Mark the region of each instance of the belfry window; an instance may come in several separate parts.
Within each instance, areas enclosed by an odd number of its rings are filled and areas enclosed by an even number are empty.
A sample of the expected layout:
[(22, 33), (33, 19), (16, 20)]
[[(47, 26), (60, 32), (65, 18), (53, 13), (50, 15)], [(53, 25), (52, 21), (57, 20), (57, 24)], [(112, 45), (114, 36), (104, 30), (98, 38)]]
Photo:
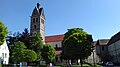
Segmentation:
[(36, 25), (34, 25), (34, 29), (36, 29)]
[(35, 23), (35, 18), (33, 18), (33, 22)]
[(38, 18), (36, 18), (36, 22), (38, 22)]
[(44, 20), (42, 19), (41, 18), (41, 23), (45, 24), (44, 23)]

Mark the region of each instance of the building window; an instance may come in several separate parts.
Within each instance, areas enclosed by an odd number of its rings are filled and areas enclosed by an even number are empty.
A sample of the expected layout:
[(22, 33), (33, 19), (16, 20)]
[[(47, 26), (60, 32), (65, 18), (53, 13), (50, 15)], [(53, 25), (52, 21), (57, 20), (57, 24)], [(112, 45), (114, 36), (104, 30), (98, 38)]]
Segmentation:
[(58, 45), (56, 43), (55, 48), (57, 51), (58, 49)]
[(34, 29), (36, 29), (36, 25), (34, 25)]
[(6, 46), (5, 49), (6, 51)]
[(4, 58), (4, 53), (2, 53), (2, 57)]
[(56, 43), (55, 47), (57, 48), (58, 47)]
[(56, 58), (56, 63), (58, 61), (58, 57), (56, 56), (55, 60)]
[(36, 18), (36, 22), (38, 22), (38, 18)]
[(33, 18), (33, 22), (35, 23), (35, 18)]
[(104, 46), (102, 46), (102, 51), (104, 51)]
[(7, 53), (5, 53), (5, 58), (7, 58)]
[(44, 20), (42, 19), (41, 18), (41, 23), (45, 24), (44, 23)]

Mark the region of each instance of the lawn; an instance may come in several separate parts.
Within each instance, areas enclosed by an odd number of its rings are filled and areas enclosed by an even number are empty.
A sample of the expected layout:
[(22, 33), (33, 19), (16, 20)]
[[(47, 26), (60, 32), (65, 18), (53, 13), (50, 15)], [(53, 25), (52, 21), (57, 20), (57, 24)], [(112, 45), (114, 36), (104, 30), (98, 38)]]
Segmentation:
[[(83, 64), (83, 67), (94, 67), (91, 65), (87, 64)], [(72, 67), (81, 67), (81, 65), (72, 65)], [(62, 66), (57, 66), (60, 67), (69, 67), (66, 65), (60, 65)], [(95, 67), (103, 67), (101, 65), (97, 65), (96, 63)]]

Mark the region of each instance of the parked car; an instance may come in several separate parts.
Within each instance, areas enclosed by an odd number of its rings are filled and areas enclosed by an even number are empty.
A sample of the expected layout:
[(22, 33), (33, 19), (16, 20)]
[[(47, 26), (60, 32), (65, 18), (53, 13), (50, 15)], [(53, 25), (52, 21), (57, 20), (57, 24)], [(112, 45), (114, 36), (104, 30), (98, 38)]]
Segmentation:
[(115, 66), (114, 65), (112, 62), (108, 62), (107, 61), (106, 66), (111, 67)]

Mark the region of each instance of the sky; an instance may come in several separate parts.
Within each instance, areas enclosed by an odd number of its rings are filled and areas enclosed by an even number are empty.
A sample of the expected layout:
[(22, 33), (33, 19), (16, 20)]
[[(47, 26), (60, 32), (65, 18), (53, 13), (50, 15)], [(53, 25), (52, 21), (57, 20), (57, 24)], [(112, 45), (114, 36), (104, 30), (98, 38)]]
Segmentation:
[(93, 40), (104, 39), (109, 39), (118, 32), (120, 31), (120, 0), (0, 0), (0, 21), (2, 21), (8, 29), (9, 31), (13, 33), (16, 32), (24, 32), (22, 31), (26, 28), (30, 29), (30, 17), (32, 13), (33, 10), (38, 2), (40, 2), (41, 7), (43, 7), (45, 16), (46, 17), (45, 28), (45, 35), (47, 36), (54, 35), (63, 34), (68, 31), (67, 30), (67, 29), (74, 28), (83, 28), (88, 34), (92, 34), (93, 38)]

